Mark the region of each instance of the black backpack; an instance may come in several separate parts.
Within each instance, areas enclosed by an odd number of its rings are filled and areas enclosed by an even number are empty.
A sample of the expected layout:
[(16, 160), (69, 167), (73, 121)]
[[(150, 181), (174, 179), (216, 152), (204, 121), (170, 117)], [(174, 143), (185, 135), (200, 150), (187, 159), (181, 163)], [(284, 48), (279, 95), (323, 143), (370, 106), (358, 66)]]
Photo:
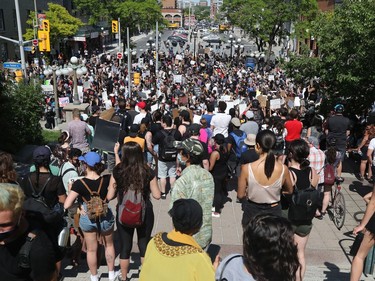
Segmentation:
[(175, 141), (175, 137), (174, 137), (176, 129), (171, 129), (173, 130), (161, 130), (161, 132), (164, 136), (164, 140), (160, 143), (159, 148), (159, 158), (163, 161), (167, 162), (176, 161), (177, 155), (177, 149), (174, 147), (173, 142)]
[(285, 142), (283, 134), (282, 133), (280, 134), (276, 134), (276, 139), (275, 150), (283, 150), (285, 146)]
[(261, 109), (255, 109), (257, 110), (253, 110), (254, 118), (254, 120), (260, 127), (263, 123), (263, 116), (260, 110)]

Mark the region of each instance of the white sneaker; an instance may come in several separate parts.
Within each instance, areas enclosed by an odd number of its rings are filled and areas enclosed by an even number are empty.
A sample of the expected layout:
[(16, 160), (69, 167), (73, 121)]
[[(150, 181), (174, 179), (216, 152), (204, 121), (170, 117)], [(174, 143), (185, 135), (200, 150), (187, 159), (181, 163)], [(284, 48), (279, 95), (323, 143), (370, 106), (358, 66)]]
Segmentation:
[(118, 280), (118, 277), (120, 277), (120, 271), (115, 271), (114, 273), (114, 277), (113, 278), (109, 278), (110, 281), (114, 281)]
[(215, 212), (215, 207), (212, 207), (212, 212)]
[(220, 218), (221, 214), (216, 212), (212, 212), (212, 217), (219, 218)]

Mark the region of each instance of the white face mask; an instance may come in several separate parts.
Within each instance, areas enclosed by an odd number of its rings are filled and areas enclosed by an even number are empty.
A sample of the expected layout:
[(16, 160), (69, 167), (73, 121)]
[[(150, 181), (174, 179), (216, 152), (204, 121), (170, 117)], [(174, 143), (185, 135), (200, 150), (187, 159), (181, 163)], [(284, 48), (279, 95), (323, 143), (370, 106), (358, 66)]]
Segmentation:
[(180, 153), (178, 153), (177, 156), (177, 158), (180, 164), (182, 165), (186, 165), (186, 163), (183, 159), (182, 161), (182, 157)]

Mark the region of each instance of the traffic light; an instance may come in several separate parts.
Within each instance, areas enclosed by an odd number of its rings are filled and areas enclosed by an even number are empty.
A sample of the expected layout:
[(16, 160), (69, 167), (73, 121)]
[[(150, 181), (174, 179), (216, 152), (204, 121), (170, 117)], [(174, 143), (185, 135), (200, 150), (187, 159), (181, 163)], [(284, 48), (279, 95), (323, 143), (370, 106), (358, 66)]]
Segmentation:
[(39, 30), (38, 33), (39, 47), (39, 51), (44, 52), (50, 52), (50, 45), (49, 32), (45, 31), (43, 31)]
[(49, 20), (45, 20), (47, 19), (43, 20), (42, 21), (42, 26), (44, 31), (49, 32), (50, 32), (50, 27)]
[(118, 33), (118, 21), (116, 20), (112, 20), (112, 33)]
[(134, 75), (134, 85), (139, 85), (140, 83), (140, 73), (135, 72)]

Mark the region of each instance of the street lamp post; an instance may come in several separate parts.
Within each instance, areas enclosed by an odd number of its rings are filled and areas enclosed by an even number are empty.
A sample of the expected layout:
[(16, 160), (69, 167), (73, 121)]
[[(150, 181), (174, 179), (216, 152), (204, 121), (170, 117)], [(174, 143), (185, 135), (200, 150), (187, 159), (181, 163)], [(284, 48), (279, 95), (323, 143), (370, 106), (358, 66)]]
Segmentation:
[(73, 104), (76, 105), (80, 105), (81, 103), (79, 99), (78, 92), (77, 77), (83, 75), (87, 73), (87, 69), (84, 65), (79, 65), (79, 60), (77, 57), (73, 56), (70, 60), (70, 64), (68, 67), (61, 70), (63, 75), (68, 75), (73, 73)]
[(52, 74), (53, 84), (53, 88), (55, 104), (55, 126), (59, 124), (60, 122), (59, 102), (58, 98), (57, 89), (57, 77), (55, 76), (60, 76), (62, 72), (61, 71), (56, 65), (52, 65), (52, 67), (45, 69), (43, 72), (45, 76), (48, 76)]
[(195, 61), (196, 58), (196, 45), (197, 33), (198, 32), (194, 31), (192, 33), (193, 40), (194, 38), (193, 45), (193, 55)]
[(230, 46), (230, 58), (234, 57), (233, 56), (233, 44), (235, 40), (235, 39), (231, 33), (229, 36), (228, 44), (229, 42)]
[(239, 43), (241, 43), (241, 39), (239, 37), (237, 40), (237, 44), (234, 46), (236, 50), (237, 54), (237, 62), (239, 59), (240, 54), (241, 50), (245, 47)]

